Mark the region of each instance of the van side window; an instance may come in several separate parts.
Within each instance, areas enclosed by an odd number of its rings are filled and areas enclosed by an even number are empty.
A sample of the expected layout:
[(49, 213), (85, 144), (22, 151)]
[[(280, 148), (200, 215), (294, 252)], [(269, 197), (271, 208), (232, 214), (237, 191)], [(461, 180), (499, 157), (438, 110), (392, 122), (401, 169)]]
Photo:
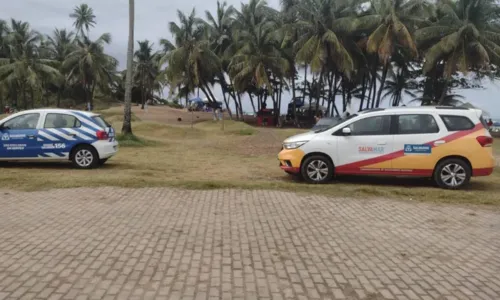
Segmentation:
[(375, 117), (370, 117), (359, 120), (349, 125), (351, 131), (351, 135), (357, 136), (366, 135), (386, 135), (390, 134), (390, 128), (391, 116), (373, 116)]
[(401, 115), (397, 116), (398, 120), (397, 125), (397, 129), (396, 134), (422, 134), (439, 133), (439, 127), (436, 121), (432, 115), (420, 114), (409, 114), (407, 115)]
[(475, 125), (470, 119), (464, 116), (446, 115), (440, 115), (448, 130), (449, 131), (463, 131), (472, 129), (476, 126)]
[(48, 113), (45, 119), (44, 128), (76, 128), (81, 126), (81, 122), (74, 116), (66, 114), (54, 113)]

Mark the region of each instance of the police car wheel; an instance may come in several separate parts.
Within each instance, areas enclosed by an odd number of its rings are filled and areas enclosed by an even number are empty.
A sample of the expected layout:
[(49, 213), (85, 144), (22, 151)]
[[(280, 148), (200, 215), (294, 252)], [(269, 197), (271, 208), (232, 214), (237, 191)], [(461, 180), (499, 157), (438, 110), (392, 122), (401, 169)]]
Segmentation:
[(460, 159), (445, 159), (437, 165), (434, 174), (434, 180), (439, 187), (449, 189), (459, 189), (465, 186), (469, 183), (471, 176), (472, 172), (470, 167), (464, 160)]
[(305, 181), (309, 183), (322, 184), (330, 181), (333, 177), (334, 168), (332, 163), (326, 156), (320, 155), (314, 155), (305, 159), (301, 165), (301, 174)]
[(71, 159), (75, 167), (83, 169), (88, 169), (98, 167), (99, 163), (98, 155), (96, 151), (93, 147), (85, 145), (81, 145), (76, 148), (72, 153)]

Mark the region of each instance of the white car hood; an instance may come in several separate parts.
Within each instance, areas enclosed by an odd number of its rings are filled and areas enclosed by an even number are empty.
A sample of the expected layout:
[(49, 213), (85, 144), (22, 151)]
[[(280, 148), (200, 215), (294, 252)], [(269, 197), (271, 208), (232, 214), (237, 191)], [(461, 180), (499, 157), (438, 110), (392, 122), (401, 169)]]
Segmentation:
[(287, 138), (283, 143), (300, 142), (305, 141), (309, 141), (315, 137), (316, 133), (314, 131), (310, 131), (305, 133), (295, 135)]

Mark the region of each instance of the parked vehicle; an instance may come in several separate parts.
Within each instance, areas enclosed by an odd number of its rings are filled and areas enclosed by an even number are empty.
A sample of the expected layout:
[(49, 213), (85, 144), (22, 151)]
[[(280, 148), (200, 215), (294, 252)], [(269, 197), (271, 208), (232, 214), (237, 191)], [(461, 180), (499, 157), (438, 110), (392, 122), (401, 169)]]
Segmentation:
[(343, 120), (339, 117), (325, 117), (323, 118), (322, 118), (313, 126), (311, 130), (314, 131), (322, 130), (328, 128), (330, 128), (341, 122)]
[(493, 139), (482, 116), (481, 110), (464, 108), (448, 107), (400, 107), (402, 108), (376, 109), (362, 112), (348, 117), (330, 127), (293, 136), (283, 141), (283, 148), (278, 157), (282, 169), (288, 173), (300, 175), (309, 183), (325, 183), (338, 174), (353, 174), (432, 177), (439, 186), (444, 188), (457, 189), (466, 185), (472, 176), (486, 176), (492, 174), (495, 163), (492, 148)]
[(12, 115), (0, 121), (0, 161), (22, 161), (31, 160), (52, 161), (56, 160), (63, 161), (71, 161), (75, 167), (84, 169), (93, 168), (103, 164), (118, 151), (118, 143), (115, 138), (115, 130), (99, 114), (81, 111), (60, 109), (40, 109), (23, 111)]

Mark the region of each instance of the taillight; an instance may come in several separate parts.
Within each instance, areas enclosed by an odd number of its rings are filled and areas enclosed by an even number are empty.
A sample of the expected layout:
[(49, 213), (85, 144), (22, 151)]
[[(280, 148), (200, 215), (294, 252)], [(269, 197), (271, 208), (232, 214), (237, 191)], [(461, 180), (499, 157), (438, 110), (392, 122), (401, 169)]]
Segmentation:
[(98, 140), (106, 140), (110, 137), (108, 137), (108, 133), (105, 131), (97, 131), (96, 134)]
[(479, 136), (475, 138), (481, 146), (484, 147), (491, 147), (493, 143), (493, 138), (488, 136)]

